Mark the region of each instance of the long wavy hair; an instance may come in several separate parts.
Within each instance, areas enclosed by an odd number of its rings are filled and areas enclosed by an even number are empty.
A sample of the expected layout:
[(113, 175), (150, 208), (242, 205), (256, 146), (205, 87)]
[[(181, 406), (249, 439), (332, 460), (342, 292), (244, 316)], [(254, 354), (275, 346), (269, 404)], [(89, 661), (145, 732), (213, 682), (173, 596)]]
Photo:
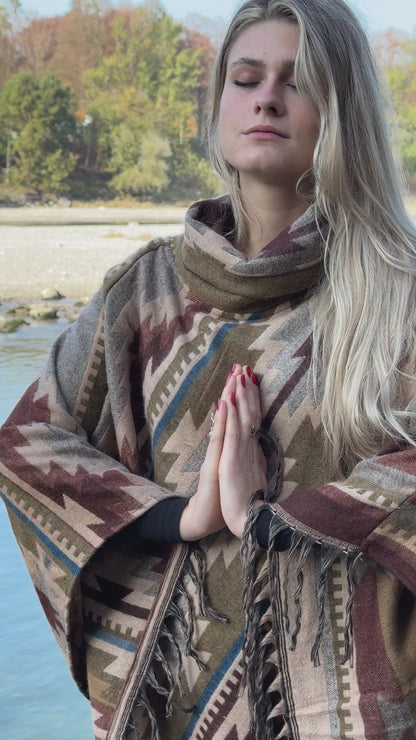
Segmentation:
[(356, 17), (343, 0), (247, 0), (236, 13), (228, 29), (213, 72), (207, 134), (211, 161), (228, 186), (237, 226), (237, 243), (247, 235), (247, 220), (237, 172), (224, 158), (220, 149), (218, 128), (219, 108), (230, 50), (240, 33), (254, 23), (281, 20), (298, 25), (300, 38), (295, 68), (296, 83), (300, 93), (310, 96), (319, 114), (319, 134), (314, 154), (312, 173), (305, 173), (298, 184), (300, 193), (304, 182), (313, 183), (311, 201), (328, 222), (329, 230), (323, 253), (324, 276), (311, 301), (313, 320), (313, 350), (311, 375), (316, 393), (321, 402), (323, 422), (334, 463), (341, 468), (349, 467), (358, 459), (373, 455), (392, 441), (414, 445), (415, 417), (407, 408), (406, 390), (414, 377), (415, 342), (414, 321), (414, 299), (416, 268), (416, 230), (406, 211), (403, 199), (403, 177), (392, 135), (393, 114), (388, 94), (378, 75), (367, 37)]

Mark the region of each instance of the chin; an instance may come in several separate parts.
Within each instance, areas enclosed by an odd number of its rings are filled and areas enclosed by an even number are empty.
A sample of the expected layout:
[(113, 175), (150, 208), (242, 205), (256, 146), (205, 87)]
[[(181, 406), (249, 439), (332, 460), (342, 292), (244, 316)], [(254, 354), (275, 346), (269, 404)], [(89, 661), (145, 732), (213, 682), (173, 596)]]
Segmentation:
[(287, 184), (290, 182), (297, 182), (298, 177), (289, 172), (287, 167), (271, 167), (269, 161), (267, 165), (254, 167), (249, 169), (238, 168), (241, 176), (246, 180), (258, 180), (265, 183), (265, 184), (276, 185), (280, 183)]

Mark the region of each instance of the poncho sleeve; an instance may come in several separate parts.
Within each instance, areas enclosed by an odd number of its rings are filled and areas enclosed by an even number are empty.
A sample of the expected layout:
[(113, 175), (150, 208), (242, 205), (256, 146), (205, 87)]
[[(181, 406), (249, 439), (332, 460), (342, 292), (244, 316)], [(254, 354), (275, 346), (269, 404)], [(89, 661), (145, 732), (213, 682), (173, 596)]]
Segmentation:
[(275, 517), (270, 529), (270, 535), (277, 534), (283, 525), (290, 526), (297, 535), (352, 556), (360, 554), (372, 560), (391, 573), (416, 595), (416, 552), (415, 543), (416, 519), (416, 447), (407, 446), (401, 449), (395, 449), (359, 462), (345, 480), (334, 481), (320, 486), (296, 490), (284, 500), (276, 503), (271, 506)]
[[(173, 492), (151, 482), (146, 476), (149, 465), (148, 455), (141, 451), (146, 448), (146, 431), (143, 413), (138, 429), (128, 402), (113, 402), (106, 360), (106, 346), (103, 296), (98, 294), (73, 325), (55, 343), (43, 374), (27, 391), (1, 429), (0, 438), (0, 487), (14, 531), (38, 595), (59, 644), (81, 689), (88, 693), (83, 665), (83, 625), (81, 607), (80, 575), (86, 565), (105, 543), (159, 501)], [(143, 439), (142, 447), (137, 441), (139, 435)]]

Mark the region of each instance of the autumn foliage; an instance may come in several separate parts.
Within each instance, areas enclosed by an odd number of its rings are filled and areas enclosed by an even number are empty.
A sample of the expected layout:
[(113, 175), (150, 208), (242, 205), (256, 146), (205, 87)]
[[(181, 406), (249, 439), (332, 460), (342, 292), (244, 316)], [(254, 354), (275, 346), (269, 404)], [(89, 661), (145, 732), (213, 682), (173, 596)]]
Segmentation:
[(41, 193), (70, 193), (82, 198), (119, 194), (141, 198), (172, 200), (213, 194), (218, 186), (202, 147), (205, 96), (215, 52), (214, 46), (208, 37), (173, 20), (158, 2), (151, 1), (134, 8), (111, 9), (93, 0), (74, 0), (72, 10), (64, 16), (44, 19), (20, 17), (16, 0), (14, 6), (0, 7), (0, 42), (4, 52), (0, 58), (0, 162), (2, 183)]
[[(21, 13), (18, 0), (3, 0), (0, 11), (0, 186), (40, 194), (67, 194), (79, 198), (112, 197), (116, 195), (173, 202), (210, 195), (218, 190), (218, 183), (206, 158), (204, 146), (204, 109), (210, 71), (215, 54), (215, 41), (204, 33), (204, 16), (195, 16), (192, 29), (172, 19), (157, 0), (151, 0), (133, 8), (126, 5), (115, 10), (107, 0), (73, 0), (71, 11), (65, 15), (51, 18), (27, 17)], [(373, 40), (374, 52), (384, 73), (397, 115), (399, 147), (410, 183), (416, 186), (416, 38), (390, 30)]]

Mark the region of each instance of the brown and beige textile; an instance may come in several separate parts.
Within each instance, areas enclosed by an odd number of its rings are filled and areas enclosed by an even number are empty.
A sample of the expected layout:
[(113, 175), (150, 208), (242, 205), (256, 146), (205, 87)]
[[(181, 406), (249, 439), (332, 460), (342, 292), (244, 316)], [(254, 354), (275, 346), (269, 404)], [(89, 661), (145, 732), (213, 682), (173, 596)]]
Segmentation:
[[(255, 260), (247, 261), (223, 236), (230, 224), (230, 206), (227, 197), (194, 205), (187, 214), (184, 237), (155, 240), (108, 275), (101, 290), (73, 326), (57, 340), (43, 375), (30, 387), (0, 432), (0, 484), (10, 519), (42, 606), (81, 690), (90, 697), (95, 738), (192, 738), (196, 740), (258, 738), (410, 740), (416, 736), (416, 537), (415, 532), (416, 450), (394, 447), (369, 460), (360, 461), (341, 481), (326, 460), (319, 405), (311, 392), (308, 374), (311, 350), (310, 292), (320, 278), (324, 224), (316, 221), (313, 208), (280, 235)], [(271, 543), (283, 522), (293, 528), (292, 547), (284, 553), (260, 551), (253, 540), (251, 516), (243, 545), (225, 530), (192, 546), (138, 542), (133, 522), (157, 502), (170, 495), (192, 496), (205, 453), (211, 414), (233, 362), (249, 364), (259, 376), (264, 427), (280, 440), (284, 453), (284, 482), (277, 501), (270, 506), (280, 516), (271, 521)], [(274, 489), (274, 467), (270, 463), (270, 490)]]

